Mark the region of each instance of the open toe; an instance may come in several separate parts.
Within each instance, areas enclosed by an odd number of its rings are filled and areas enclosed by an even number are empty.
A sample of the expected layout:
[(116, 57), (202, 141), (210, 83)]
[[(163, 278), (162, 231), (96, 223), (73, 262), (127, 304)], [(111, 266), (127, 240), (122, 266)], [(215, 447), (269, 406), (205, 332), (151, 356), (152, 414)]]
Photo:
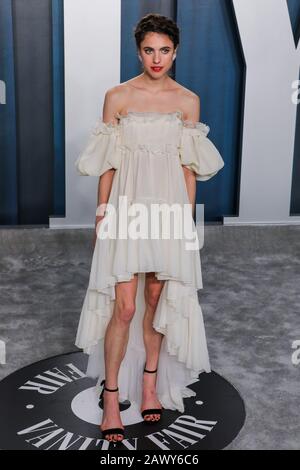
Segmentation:
[[(104, 430), (100, 427), (102, 434), (102, 439), (106, 439), (107, 441), (116, 443), (122, 441), (124, 437), (124, 432), (125, 434), (124, 428), (116, 427), (118, 428), (108, 428)], [(103, 387), (99, 399), (99, 407), (101, 404), (104, 410), (104, 390), (108, 391), (109, 392), (117, 392), (118, 388), (114, 389), (110, 389), (105, 386), (105, 380), (104, 380), (100, 383)], [(119, 436), (121, 436), (121, 439), (119, 439)]]

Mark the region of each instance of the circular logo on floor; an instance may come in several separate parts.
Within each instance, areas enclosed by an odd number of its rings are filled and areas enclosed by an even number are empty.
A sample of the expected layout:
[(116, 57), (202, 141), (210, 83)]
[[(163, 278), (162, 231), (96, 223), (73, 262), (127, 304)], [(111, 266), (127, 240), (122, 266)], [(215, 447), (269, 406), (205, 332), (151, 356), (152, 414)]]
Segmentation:
[(185, 412), (181, 413), (170, 410), (164, 410), (161, 420), (157, 423), (144, 423), (140, 411), (128, 401), (120, 403), (121, 417), (125, 430), (125, 439), (120, 443), (115, 444), (102, 439), (99, 426), (102, 416), (102, 409), (98, 405), (98, 398), (95, 392), (95, 381), (85, 376), (88, 356), (80, 352), (74, 352), (40, 361), (13, 373), (0, 382), (0, 449), (63, 450), (172, 450), (223, 449), (235, 438), (244, 424), (245, 416), (245, 409), (243, 401), (236, 389), (222, 377), (214, 372), (200, 374), (198, 382), (188, 386), (197, 393), (195, 397), (184, 398)]

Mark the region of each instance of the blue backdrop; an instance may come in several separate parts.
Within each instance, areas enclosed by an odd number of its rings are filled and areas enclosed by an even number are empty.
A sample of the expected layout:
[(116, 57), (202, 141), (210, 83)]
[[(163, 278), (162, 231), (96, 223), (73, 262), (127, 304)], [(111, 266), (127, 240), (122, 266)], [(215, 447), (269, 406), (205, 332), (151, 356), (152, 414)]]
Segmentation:
[[(0, 78), (6, 85), (6, 105), (0, 105), (0, 225), (30, 224), (48, 225), (48, 216), (63, 216), (65, 211), (64, 58), (63, 0), (0, 0)], [(222, 217), (238, 215), (238, 202), (240, 172), (244, 92), (246, 68), (231, 0), (121, 0), (121, 83), (141, 73), (141, 65), (137, 58), (133, 33), (133, 28), (142, 16), (150, 12), (157, 12), (173, 18), (178, 24), (181, 31), (181, 41), (173, 70), (174, 79), (200, 96), (201, 102), (201, 120), (212, 128), (209, 137), (216, 145), (225, 161), (225, 167), (218, 175), (207, 182), (197, 182), (197, 203), (205, 203), (205, 221), (220, 221)], [(297, 177), (300, 173), (300, 117), (298, 111), (293, 176), (293, 184), (291, 190), (291, 215), (300, 214), (300, 188)], [(300, 0), (287, 0), (296, 45), (299, 39)]]

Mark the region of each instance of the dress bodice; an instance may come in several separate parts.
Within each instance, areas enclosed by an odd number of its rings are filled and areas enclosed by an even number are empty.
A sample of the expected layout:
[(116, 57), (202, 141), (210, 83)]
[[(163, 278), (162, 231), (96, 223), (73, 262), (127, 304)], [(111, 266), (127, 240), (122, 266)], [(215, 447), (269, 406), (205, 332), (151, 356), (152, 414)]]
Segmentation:
[(125, 115), (116, 114), (119, 120), (120, 132), (120, 144), (132, 149), (144, 147), (160, 150), (167, 149), (176, 151), (180, 145), (180, 138), (182, 122), (181, 116), (178, 112), (172, 113), (143, 113), (130, 111)]
[(207, 137), (210, 130), (209, 126), (201, 122), (192, 123), (183, 119), (181, 110), (169, 113), (153, 112), (141, 112), (129, 111), (125, 116), (117, 113), (118, 123), (106, 123), (99, 118), (96, 123), (86, 147), (75, 162), (75, 166), (81, 175), (92, 175), (99, 176), (111, 168), (119, 169), (123, 158), (129, 157), (131, 153), (139, 150), (162, 156), (166, 155), (176, 157), (180, 163), (195, 172), (197, 181), (205, 181), (213, 176), (224, 166), (224, 162), (216, 147)]

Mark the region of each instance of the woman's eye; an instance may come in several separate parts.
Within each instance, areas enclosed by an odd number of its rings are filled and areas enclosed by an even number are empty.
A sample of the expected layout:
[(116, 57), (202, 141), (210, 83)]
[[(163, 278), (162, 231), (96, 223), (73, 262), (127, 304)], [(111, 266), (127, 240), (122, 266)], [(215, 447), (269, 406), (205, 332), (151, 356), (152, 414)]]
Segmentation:
[[(162, 52), (165, 54), (169, 53), (170, 50), (168, 49), (162, 49)], [(146, 48), (145, 53), (148, 54), (152, 53), (152, 50), (151, 49), (147, 49)]]

